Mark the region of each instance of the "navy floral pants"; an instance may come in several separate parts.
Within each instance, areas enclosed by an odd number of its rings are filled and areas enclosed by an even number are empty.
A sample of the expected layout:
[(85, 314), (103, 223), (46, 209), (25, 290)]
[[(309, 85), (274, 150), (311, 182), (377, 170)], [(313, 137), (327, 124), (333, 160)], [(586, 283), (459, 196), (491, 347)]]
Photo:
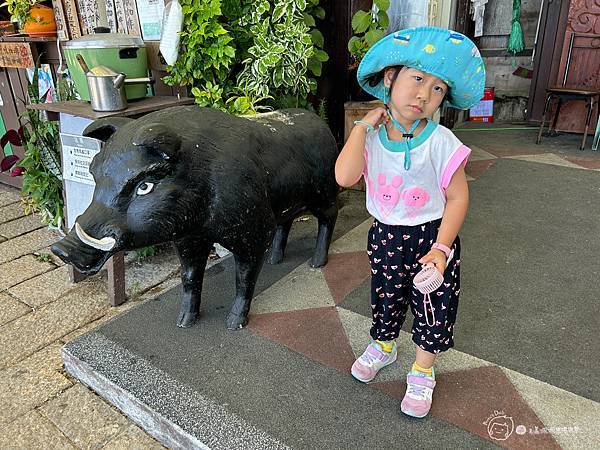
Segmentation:
[(385, 341), (396, 339), (405, 320), (409, 305), (414, 317), (412, 328), (412, 338), (416, 345), (429, 352), (434, 353), (445, 351), (453, 346), (453, 329), (456, 318), (460, 288), (460, 241), (458, 236), (452, 246), (454, 254), (444, 273), (444, 282), (438, 290), (430, 294), (431, 306), (427, 304), (430, 323), (436, 322), (433, 326), (428, 325), (425, 314), (424, 295), (413, 286), (413, 277), (420, 271), (422, 266), (417, 260), (428, 253), (436, 239), (441, 219), (423, 224), (414, 226), (388, 225), (375, 220), (369, 232), (367, 253), (372, 267), (371, 292), (372, 324), (370, 334), (373, 339)]

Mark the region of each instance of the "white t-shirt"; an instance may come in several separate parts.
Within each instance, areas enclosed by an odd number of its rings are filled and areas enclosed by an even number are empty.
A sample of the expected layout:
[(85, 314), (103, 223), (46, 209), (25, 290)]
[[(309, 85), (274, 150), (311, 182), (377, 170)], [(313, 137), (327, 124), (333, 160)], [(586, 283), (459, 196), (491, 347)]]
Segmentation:
[(416, 138), (410, 139), (410, 168), (406, 170), (405, 153), (406, 143), (388, 140), (385, 125), (367, 134), (364, 154), (366, 162), (364, 176), (367, 188), (366, 203), (368, 211), (379, 221), (386, 224), (414, 226), (442, 218), (446, 202), (445, 191), (449, 184), (453, 175), (460, 165), (465, 165), (471, 152), (450, 130), (429, 120), (426, 126)]

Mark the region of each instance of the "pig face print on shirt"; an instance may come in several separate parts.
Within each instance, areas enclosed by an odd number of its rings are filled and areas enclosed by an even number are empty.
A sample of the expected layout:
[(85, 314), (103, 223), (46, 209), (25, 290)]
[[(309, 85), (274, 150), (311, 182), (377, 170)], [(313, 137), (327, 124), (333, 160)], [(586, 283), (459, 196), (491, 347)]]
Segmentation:
[(406, 213), (412, 219), (416, 217), (420, 211), (430, 199), (428, 192), (423, 189), (419, 187), (412, 187), (401, 192), (401, 197), (403, 201)]
[(403, 183), (402, 177), (398, 175), (391, 177), (391, 183), (387, 184), (387, 177), (385, 173), (381, 172), (378, 176), (378, 184), (376, 196), (376, 201), (382, 214), (386, 217), (391, 213), (398, 203), (400, 199), (400, 193), (398, 189)]

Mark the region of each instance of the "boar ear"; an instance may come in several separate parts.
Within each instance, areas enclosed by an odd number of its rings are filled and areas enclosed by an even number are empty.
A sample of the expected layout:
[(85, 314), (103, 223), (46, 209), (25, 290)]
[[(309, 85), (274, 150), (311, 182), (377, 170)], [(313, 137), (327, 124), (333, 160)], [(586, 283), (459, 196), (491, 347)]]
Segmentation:
[(132, 141), (133, 145), (142, 147), (149, 151), (154, 153), (166, 160), (174, 159), (181, 145), (181, 141), (179, 137), (172, 129), (161, 123), (151, 123), (145, 125), (136, 132)]
[(134, 119), (119, 117), (110, 117), (96, 120), (87, 126), (83, 132), (83, 136), (90, 137), (106, 142), (116, 131), (125, 125), (133, 121)]

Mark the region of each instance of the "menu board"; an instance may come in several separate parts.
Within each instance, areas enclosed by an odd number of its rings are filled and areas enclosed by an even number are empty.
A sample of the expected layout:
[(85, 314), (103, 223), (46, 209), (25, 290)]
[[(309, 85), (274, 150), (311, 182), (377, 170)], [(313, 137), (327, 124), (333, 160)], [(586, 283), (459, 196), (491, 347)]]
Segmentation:
[(0, 44), (0, 67), (24, 68), (33, 67), (35, 66), (34, 61), (29, 43), (20, 42), (18, 43), (8, 43), (4, 42)]
[(82, 34), (78, 16), (76, 0), (63, 0), (63, 7), (68, 29), (71, 39), (79, 38)]
[(102, 142), (96, 139), (72, 134), (60, 133), (61, 144), (62, 144), (63, 179), (69, 180), (94, 186), (95, 182), (89, 170), (89, 167), (93, 158), (101, 149)]
[(55, 21), (57, 26), (57, 37), (61, 40), (68, 40), (69, 36), (67, 24), (67, 21), (61, 0), (52, 0), (52, 4), (54, 12)]

